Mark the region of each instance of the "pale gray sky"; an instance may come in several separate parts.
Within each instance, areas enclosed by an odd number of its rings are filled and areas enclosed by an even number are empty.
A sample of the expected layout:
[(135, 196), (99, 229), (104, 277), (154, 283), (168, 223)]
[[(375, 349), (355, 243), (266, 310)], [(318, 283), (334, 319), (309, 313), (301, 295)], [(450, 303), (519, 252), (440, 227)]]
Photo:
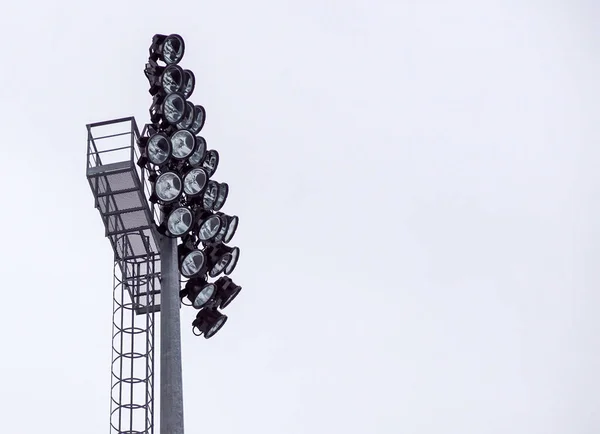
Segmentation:
[(0, 409), (3, 433), (108, 433), (112, 278), (112, 253), (85, 178), (86, 123), (132, 115), (143, 125), (150, 102), (143, 70), (153, 33), (181, 33), (188, 47), (182, 64), (196, 72), (197, 86), (192, 100), (207, 107), (207, 123), (202, 135), (222, 156), (215, 180), (229, 182), (230, 194), (224, 211), (241, 216), (235, 242), (243, 251), (233, 279), (245, 289), (225, 311), (231, 319), (211, 341), (191, 335), (192, 308), (182, 309), (186, 432), (318, 434), (595, 434), (600, 426), (600, 301), (599, 110), (599, 4), (593, 0), (417, 1), (143, 1), (22, 1), (2, 2), (0, 21), (4, 36), (0, 77), (2, 169), (3, 289)]

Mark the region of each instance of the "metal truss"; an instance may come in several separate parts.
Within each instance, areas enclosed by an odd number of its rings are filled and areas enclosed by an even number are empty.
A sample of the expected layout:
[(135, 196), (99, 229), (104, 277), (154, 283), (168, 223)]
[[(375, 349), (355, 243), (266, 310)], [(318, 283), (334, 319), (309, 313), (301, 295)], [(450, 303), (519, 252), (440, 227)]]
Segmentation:
[(113, 293), (110, 434), (132, 434), (137, 433), (154, 434), (154, 335), (155, 315), (160, 309), (160, 257), (155, 226), (156, 210), (148, 205), (150, 190), (145, 171), (140, 169), (135, 163), (139, 157), (136, 144), (139, 139), (139, 132), (133, 116), (87, 125), (88, 133), (86, 174), (94, 196), (95, 206), (99, 211), (114, 253), (114, 282)]

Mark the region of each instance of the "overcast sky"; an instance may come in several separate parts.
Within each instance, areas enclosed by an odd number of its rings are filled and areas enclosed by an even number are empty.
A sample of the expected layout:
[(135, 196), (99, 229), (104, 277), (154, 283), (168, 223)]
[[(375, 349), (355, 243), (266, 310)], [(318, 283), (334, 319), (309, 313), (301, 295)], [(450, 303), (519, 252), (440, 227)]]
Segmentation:
[(112, 252), (85, 177), (86, 123), (133, 115), (141, 126), (148, 121), (149, 96), (143, 70), (153, 33), (180, 33), (188, 45), (182, 66), (194, 70), (198, 81), (192, 100), (208, 110), (203, 136), (222, 156), (215, 180), (229, 182), (230, 195), (223, 211), (241, 217), (235, 241), (243, 253), (233, 278), (244, 290), (226, 310), (230, 320), (211, 341), (191, 335), (192, 308), (181, 309), (186, 432), (285, 434), (591, 434), (599, 432), (600, 410), (600, 233), (599, 32), (600, 6), (595, 0), (413, 1), (354, 0), (256, 1), (6, 1), (0, 7), (3, 37), (0, 77), (2, 171), (2, 278), (0, 415), (5, 433), (105, 434), (109, 429), (112, 287)]

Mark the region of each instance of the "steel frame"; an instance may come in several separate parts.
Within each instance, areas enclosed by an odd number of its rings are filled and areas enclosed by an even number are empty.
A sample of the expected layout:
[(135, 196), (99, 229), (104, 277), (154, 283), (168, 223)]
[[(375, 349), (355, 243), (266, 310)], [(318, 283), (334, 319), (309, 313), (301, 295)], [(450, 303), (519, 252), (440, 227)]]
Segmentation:
[[(88, 134), (86, 175), (94, 196), (95, 206), (99, 211), (114, 253), (114, 271), (112, 329), (110, 433), (131, 434), (137, 433), (154, 434), (154, 356), (155, 340), (154, 336), (155, 312), (160, 311), (161, 273), (161, 260), (155, 223), (158, 219), (158, 207), (149, 206), (150, 185), (146, 173), (135, 164), (139, 157), (137, 144), (140, 136), (134, 117), (126, 117), (87, 125)], [(111, 134), (96, 135), (96, 130), (111, 129)]]

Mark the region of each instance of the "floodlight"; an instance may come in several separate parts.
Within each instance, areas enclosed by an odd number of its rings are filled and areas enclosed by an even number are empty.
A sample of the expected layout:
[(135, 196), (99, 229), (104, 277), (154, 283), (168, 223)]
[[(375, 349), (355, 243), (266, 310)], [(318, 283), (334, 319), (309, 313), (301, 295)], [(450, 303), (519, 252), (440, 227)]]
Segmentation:
[(147, 146), (147, 156), (149, 161), (155, 165), (160, 166), (166, 163), (169, 158), (171, 154), (171, 141), (164, 133), (158, 133), (153, 135), (148, 139)]
[(195, 136), (188, 130), (180, 130), (171, 135), (172, 150), (172, 154), (173, 158), (181, 160), (185, 159), (193, 153), (195, 145)]
[(166, 224), (166, 234), (171, 237), (180, 237), (186, 234), (191, 229), (193, 222), (193, 216), (191, 210), (187, 207), (183, 206), (179, 206), (169, 213)]
[(168, 65), (167, 67), (159, 66), (154, 60), (150, 59), (146, 66), (144, 72), (149, 81), (150, 85), (149, 93), (154, 96), (159, 93), (165, 94), (170, 93), (183, 91), (185, 84), (185, 75), (182, 68), (176, 65)]
[[(227, 320), (227, 316), (220, 313), (214, 308), (211, 309), (205, 308), (198, 313), (195, 320), (192, 322), (193, 332), (195, 335), (199, 336), (203, 334), (206, 339), (210, 338), (220, 330)], [(198, 329), (199, 333), (196, 333), (195, 329)]]
[(219, 234), (222, 238), (222, 242), (225, 244), (229, 243), (235, 234), (239, 221), (238, 216), (230, 216), (223, 213), (215, 213), (225, 222), (223, 225), (221, 230)]
[(216, 198), (213, 206), (213, 210), (215, 211), (219, 211), (223, 206), (227, 198), (229, 189), (228, 188), (228, 184), (226, 183), (220, 183), (218, 187), (217, 197)]
[(205, 272), (206, 260), (204, 252), (200, 250), (196, 249), (191, 250), (186, 249), (182, 249), (182, 253), (180, 256), (180, 271), (183, 276), (190, 278), (198, 274), (203, 271)]
[(209, 181), (203, 195), (202, 200), (202, 206), (207, 210), (212, 210), (218, 195), (218, 184), (214, 181)]
[(207, 150), (205, 156), (202, 162), (202, 166), (206, 171), (209, 178), (214, 174), (217, 169), (219, 162), (219, 153), (215, 150)]
[(177, 128), (182, 129), (188, 129), (191, 127), (195, 117), (195, 107), (192, 102), (187, 101), (185, 110), (184, 115), (181, 121), (177, 124)]
[(199, 168), (193, 169), (185, 175), (183, 183), (184, 187), (184, 191), (188, 196), (192, 197), (201, 194), (207, 183), (208, 177), (206, 173), (203, 169)]
[(197, 213), (195, 217), (196, 222), (198, 228), (197, 232), (199, 240), (203, 242), (209, 242), (215, 238), (219, 232), (223, 223), (222, 219), (218, 215), (213, 214), (209, 211), (202, 210)]
[(216, 292), (216, 285), (212, 283), (208, 283), (204, 277), (197, 277), (189, 280), (188, 281), (185, 286), (185, 292), (187, 292), (187, 296), (194, 308), (199, 309), (206, 305), (213, 297)]
[[(167, 94), (176, 92), (180, 92), (184, 89), (185, 83), (184, 78), (184, 72), (180, 66), (176, 65), (170, 65), (163, 69), (158, 81), (159, 89), (157, 89), (155, 85), (151, 91), (161, 90)], [(157, 71), (161, 71), (159, 68)]]
[(160, 60), (168, 65), (180, 63), (185, 51), (185, 46), (183, 38), (177, 34), (165, 35), (156, 34), (153, 38), (149, 51), (151, 60)]
[(175, 124), (179, 123), (182, 119), (185, 113), (186, 101), (181, 93), (171, 93), (166, 96), (161, 106), (161, 111), (164, 118), (167, 123), (171, 124)]
[(217, 280), (214, 284), (216, 288), (216, 292), (215, 299), (218, 299), (220, 303), (218, 308), (223, 309), (228, 306), (239, 293), (241, 291), (242, 287), (236, 284), (228, 277), (223, 276)]
[(196, 148), (192, 155), (188, 158), (188, 162), (192, 167), (196, 167), (200, 165), (203, 161), (205, 157), (206, 149), (206, 142), (204, 138), (200, 136), (196, 136)]
[(202, 129), (205, 122), (206, 117), (206, 113), (204, 107), (200, 105), (196, 105), (195, 108), (195, 116), (194, 121), (190, 129), (193, 133), (194, 134), (198, 134), (201, 130)]
[(231, 247), (221, 244), (208, 247), (205, 251), (205, 254), (208, 260), (208, 265), (209, 269), (208, 274), (212, 279), (223, 272), (228, 276), (235, 268), (239, 258), (240, 251), (238, 247)]
[(173, 172), (165, 172), (158, 177), (155, 184), (155, 193), (158, 198), (165, 203), (169, 203), (175, 201), (180, 195), (182, 191), (182, 184), (181, 179), (177, 173)]
[(193, 92), (195, 88), (195, 76), (191, 70), (187, 69), (183, 71), (184, 73), (184, 83), (183, 94), (186, 99), (190, 97)]
[(213, 240), (209, 244), (229, 243), (235, 234), (240, 219), (236, 216), (229, 216), (220, 212), (216, 213), (221, 219), (222, 223), (219, 232)]

